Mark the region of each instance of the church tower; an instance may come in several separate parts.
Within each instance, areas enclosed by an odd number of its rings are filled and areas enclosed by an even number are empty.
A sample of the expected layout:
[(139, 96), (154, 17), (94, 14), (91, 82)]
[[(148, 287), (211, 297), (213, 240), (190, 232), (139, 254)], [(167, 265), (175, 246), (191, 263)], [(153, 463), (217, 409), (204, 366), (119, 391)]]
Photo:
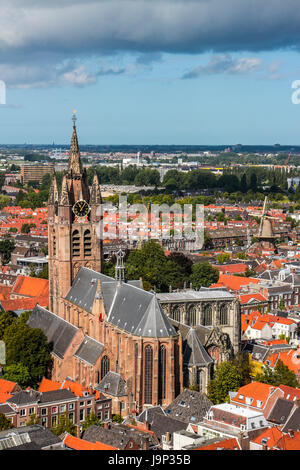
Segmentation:
[(68, 292), (80, 267), (84, 266), (101, 273), (102, 265), (102, 242), (97, 235), (99, 231), (100, 214), (99, 207), (102, 202), (99, 182), (96, 172), (94, 175), (91, 189), (89, 188), (86, 170), (82, 165), (78, 143), (75, 113), (73, 119), (73, 130), (69, 158), (68, 169), (62, 180), (61, 188), (59, 192), (56, 178), (54, 174), (49, 194), (48, 205), (48, 230), (49, 270), (49, 309), (58, 315), (62, 313), (62, 304), (61, 300)]

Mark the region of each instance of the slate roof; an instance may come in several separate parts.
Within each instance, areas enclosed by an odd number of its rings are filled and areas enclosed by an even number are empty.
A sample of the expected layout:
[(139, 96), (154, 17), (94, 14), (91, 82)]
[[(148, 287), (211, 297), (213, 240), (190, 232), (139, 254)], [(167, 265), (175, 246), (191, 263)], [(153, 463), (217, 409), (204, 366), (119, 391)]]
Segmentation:
[(41, 395), (40, 392), (38, 392), (34, 390), (26, 391), (28, 390), (23, 390), (20, 392), (15, 393), (12, 397), (7, 400), (7, 403), (12, 403), (16, 405), (25, 405), (33, 403), (37, 403), (40, 399)]
[(290, 430), (295, 431), (299, 431), (300, 429), (300, 402), (298, 401), (294, 404), (294, 408), (291, 413), (282, 429), (283, 432), (287, 432)]
[(225, 290), (216, 288), (217, 289), (209, 288), (202, 288), (199, 290), (189, 290), (176, 292), (166, 293), (158, 293), (157, 297), (160, 302), (186, 301), (201, 301), (217, 299), (232, 300), (236, 297), (229, 292)]
[(201, 343), (199, 338), (194, 328), (190, 328), (183, 345), (183, 364), (186, 365), (191, 366), (195, 365), (200, 366), (206, 366), (209, 364), (214, 362), (205, 349)]
[(126, 383), (124, 379), (122, 378), (120, 374), (112, 371), (109, 371), (103, 378), (98, 386), (95, 387), (95, 389), (108, 394), (111, 395), (118, 397), (122, 396), (126, 396)]
[(155, 436), (159, 442), (161, 442), (162, 436), (168, 432), (171, 434), (176, 431), (182, 430), (186, 429), (186, 423), (173, 418), (168, 416), (160, 411), (155, 407), (152, 411), (151, 408), (147, 410), (147, 413), (143, 412), (137, 417), (137, 421), (142, 422), (147, 422), (149, 425), (149, 430), (153, 431)]
[(90, 337), (86, 335), (83, 340), (79, 347), (73, 356), (77, 357), (90, 365), (94, 365), (96, 362), (102, 351), (104, 347), (104, 345), (96, 340), (91, 338)]
[(149, 442), (150, 440), (150, 444), (155, 445), (155, 442), (151, 436), (143, 431), (128, 427), (125, 425), (112, 423), (110, 426), (110, 429), (94, 425), (90, 426), (83, 434), (83, 439), (90, 442), (99, 442), (107, 444), (115, 447), (121, 450), (125, 448), (129, 440), (132, 439), (138, 444), (140, 449), (142, 448), (142, 445), (146, 438)]
[(79, 329), (53, 313), (44, 308), (37, 305), (32, 312), (26, 324), (32, 328), (39, 328), (43, 331), (52, 347), (52, 352), (62, 359), (68, 347), (78, 330)]
[[(41, 449), (48, 446), (56, 444), (61, 442), (61, 439), (57, 436), (53, 434), (49, 428), (45, 428), (44, 426), (36, 424), (37, 425), (26, 426), (12, 429), (0, 432), (0, 440), (9, 436), (10, 435), (15, 434), (20, 435), (28, 433), (31, 443), (37, 446)], [(13, 448), (16, 449), (16, 447)]]
[(278, 398), (269, 415), (267, 419), (268, 421), (281, 425), (285, 423), (294, 405), (294, 403), (288, 400), (282, 398)]
[(175, 398), (165, 410), (167, 416), (181, 421), (185, 423), (196, 423), (202, 420), (205, 415), (209, 410), (213, 404), (207, 397), (206, 395), (200, 392), (186, 389)]
[(97, 289), (97, 283), (100, 279), (104, 303), (109, 322), (122, 329), (134, 335), (152, 337), (167, 337), (176, 335), (176, 332), (163, 312), (157, 299), (155, 294), (144, 290), (136, 285), (140, 285), (140, 281), (118, 282), (112, 278), (84, 267), (82, 267), (77, 274), (73, 284), (65, 298), (69, 301), (86, 310), (91, 312)]

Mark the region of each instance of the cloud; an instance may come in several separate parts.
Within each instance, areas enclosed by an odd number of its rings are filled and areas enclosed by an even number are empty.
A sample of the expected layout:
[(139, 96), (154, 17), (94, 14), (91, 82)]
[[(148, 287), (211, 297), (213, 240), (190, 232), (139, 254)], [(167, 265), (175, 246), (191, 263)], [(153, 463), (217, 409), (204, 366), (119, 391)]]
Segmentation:
[(250, 74), (260, 69), (263, 61), (259, 58), (253, 57), (254, 58), (245, 57), (234, 59), (228, 54), (220, 54), (212, 57), (207, 65), (201, 65), (186, 73), (181, 77), (184, 79), (188, 79), (197, 78), (204, 75), (227, 74), (231, 75)]
[[(73, 83), (81, 86), (86, 83), (93, 83), (94, 78), (89, 72), (80, 70), (66, 70), (61, 74), (58, 70), (67, 61), (77, 61), (80, 65), (89, 58), (99, 58), (125, 52), (138, 56), (136, 63), (141, 65), (159, 59), (163, 53), (177, 53), (200, 54), (206, 52), (219, 55), (237, 52), (248, 52), (268, 51), (286, 48), (300, 50), (300, 17), (299, 0), (227, 0), (52, 0), (48, 2), (42, 0), (0, 0), (0, 66), (14, 67), (25, 76), (23, 81), (25, 85), (30, 81), (30, 75), (37, 75), (38, 83), (51, 84), (53, 80), (60, 80), (63, 74)], [(235, 73), (243, 73), (243, 67), (248, 67), (252, 64), (239, 62), (238, 66), (242, 69)]]

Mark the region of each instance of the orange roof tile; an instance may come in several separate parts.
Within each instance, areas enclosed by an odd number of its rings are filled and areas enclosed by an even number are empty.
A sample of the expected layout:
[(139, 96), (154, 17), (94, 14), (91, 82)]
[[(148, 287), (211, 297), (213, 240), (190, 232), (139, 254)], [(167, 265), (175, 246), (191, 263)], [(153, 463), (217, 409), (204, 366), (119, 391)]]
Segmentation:
[(99, 442), (93, 443), (68, 434), (64, 439), (63, 441), (66, 446), (75, 450), (118, 450), (118, 448)]
[(89, 389), (79, 383), (70, 381), (71, 380), (64, 380), (61, 385), (61, 389), (68, 389), (77, 396), (83, 396), (83, 392), (85, 391), (89, 391)]
[(225, 439), (222, 441), (202, 447), (194, 449), (192, 450), (241, 450), (241, 448), (237, 438), (227, 438), (229, 439)]
[(58, 382), (44, 378), (43, 378), (39, 386), (38, 391), (40, 392), (44, 392), (58, 390), (61, 388), (61, 382)]
[(11, 294), (17, 294), (26, 296), (31, 297), (49, 297), (49, 281), (46, 279), (36, 278), (27, 276), (19, 275), (11, 291)]
[(235, 291), (239, 291), (243, 285), (255, 284), (259, 282), (259, 279), (236, 276), (232, 275), (224, 274), (221, 273), (218, 280), (217, 284), (212, 284), (211, 288), (219, 286), (224, 286), (231, 290)]
[(300, 389), (299, 389), (281, 384), (277, 387), (280, 388), (284, 393), (284, 399), (287, 399), (291, 401), (294, 401), (295, 396), (297, 400), (300, 399)]
[(0, 300), (6, 300), (10, 298), (10, 295), (11, 287), (12, 286), (0, 285)]
[(246, 397), (254, 399), (253, 400), (250, 406), (257, 407), (257, 401), (261, 401), (262, 405), (259, 409), (263, 409), (270, 394), (274, 391), (275, 387), (264, 383), (256, 382), (252, 382), (241, 387), (231, 401), (240, 405), (246, 405)]
[(11, 393), (17, 384), (16, 382), (10, 381), (4, 379), (0, 379), (0, 393)]
[(276, 426), (269, 428), (262, 432), (259, 436), (252, 440), (253, 443), (259, 444), (263, 445), (262, 440), (262, 439), (266, 439), (267, 440), (267, 444), (266, 444), (269, 449), (273, 448), (273, 447), (278, 441), (282, 436), (282, 431)]
[(41, 306), (46, 308), (49, 304), (49, 298), (47, 297), (34, 297), (32, 298), (20, 298), (8, 300), (2, 300), (0, 301), (2, 306), (5, 311), (26, 310), (31, 310), (35, 307), (37, 303)]
[(8, 393), (0, 392), (0, 403), (5, 403), (8, 399), (12, 397), (13, 395)]

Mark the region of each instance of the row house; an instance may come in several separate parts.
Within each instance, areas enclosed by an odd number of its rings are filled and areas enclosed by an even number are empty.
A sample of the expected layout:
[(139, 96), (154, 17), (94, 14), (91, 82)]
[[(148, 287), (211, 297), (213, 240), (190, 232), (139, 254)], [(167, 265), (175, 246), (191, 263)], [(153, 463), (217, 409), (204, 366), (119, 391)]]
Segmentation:
[(110, 420), (112, 416), (111, 411), (111, 400), (98, 393), (93, 395), (88, 392), (82, 396), (77, 396), (67, 388), (62, 389), (52, 390), (45, 392), (41, 392), (33, 390), (25, 390), (15, 393), (7, 400), (5, 404), (1, 405), (2, 411), (11, 421), (14, 426), (19, 427), (25, 426), (31, 418), (35, 417), (39, 418), (39, 423), (45, 427), (50, 428), (57, 425), (61, 416), (66, 415), (73, 424), (80, 425), (92, 411), (101, 420)]

